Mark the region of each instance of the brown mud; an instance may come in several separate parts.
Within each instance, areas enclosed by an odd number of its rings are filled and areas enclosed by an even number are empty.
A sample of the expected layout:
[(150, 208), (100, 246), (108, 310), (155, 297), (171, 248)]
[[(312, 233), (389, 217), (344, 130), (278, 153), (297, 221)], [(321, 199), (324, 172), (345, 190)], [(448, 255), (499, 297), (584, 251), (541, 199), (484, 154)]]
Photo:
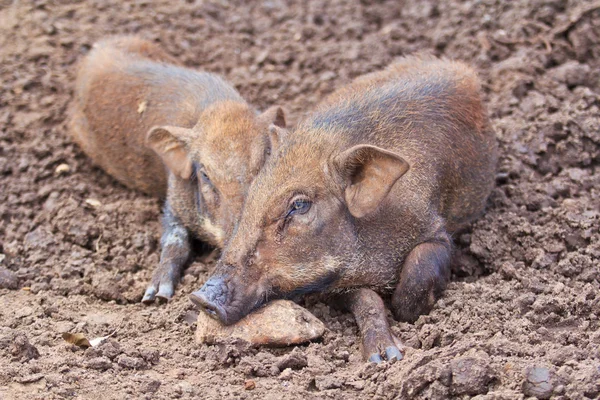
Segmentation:
[[(541, 398), (574, 399), (600, 397), (600, 33), (600, 3), (580, 0), (368, 1), (130, 1), (0, 1), (0, 399), (241, 398), (284, 399), (424, 398), (431, 399), (477, 396), (482, 399), (513, 399), (536, 395)], [(482, 76), (486, 101), (501, 148), (497, 184), (485, 215), (457, 238), (452, 283), (433, 311), (413, 324), (392, 322), (392, 330), (407, 345), (404, 361), (373, 366), (362, 361), (354, 318), (310, 297), (303, 304), (327, 325), (323, 341), (293, 348), (257, 350), (236, 342), (206, 347), (194, 343), (196, 313), (186, 295), (206, 281), (214, 262), (214, 255), (197, 258), (188, 268), (172, 303), (148, 307), (139, 303), (158, 257), (160, 202), (124, 188), (92, 164), (73, 143), (66, 130), (67, 109), (72, 96), (76, 62), (99, 37), (131, 32), (156, 41), (188, 66), (222, 74), (252, 103), (262, 109), (275, 103), (285, 106), (293, 125), (324, 96), (356, 76), (383, 68), (396, 57), (421, 51), (473, 63)], [(108, 335), (116, 329), (117, 333), (98, 347), (84, 350), (62, 341), (61, 332), (81, 332), (93, 337)]]

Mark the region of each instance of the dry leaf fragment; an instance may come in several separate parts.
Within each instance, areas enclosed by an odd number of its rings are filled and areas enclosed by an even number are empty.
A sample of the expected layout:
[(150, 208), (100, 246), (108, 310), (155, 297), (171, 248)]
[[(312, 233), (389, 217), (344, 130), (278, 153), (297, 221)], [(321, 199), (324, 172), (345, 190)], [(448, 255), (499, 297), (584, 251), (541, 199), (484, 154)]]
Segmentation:
[(80, 333), (76, 333), (76, 334), (66, 332), (62, 334), (63, 339), (69, 343), (73, 344), (79, 347), (85, 348), (92, 347), (92, 345), (88, 339), (86, 338), (84, 334)]
[(97, 338), (92, 339), (89, 341), (92, 347), (94, 347), (98, 345), (110, 337), (112, 335), (108, 335), (108, 336), (97, 337)]
[(87, 338), (84, 334), (80, 333), (73, 334), (66, 332), (62, 334), (63, 339), (69, 343), (76, 345), (76, 346), (84, 348), (95, 347), (110, 337), (111, 335), (99, 337), (89, 340)]
[(97, 346), (101, 343), (107, 339), (111, 337), (120, 329), (122, 323), (112, 332), (108, 335), (94, 338), (89, 341), (84, 334), (80, 333), (73, 334), (68, 332), (62, 333), (62, 336), (65, 341), (83, 348), (93, 347)]

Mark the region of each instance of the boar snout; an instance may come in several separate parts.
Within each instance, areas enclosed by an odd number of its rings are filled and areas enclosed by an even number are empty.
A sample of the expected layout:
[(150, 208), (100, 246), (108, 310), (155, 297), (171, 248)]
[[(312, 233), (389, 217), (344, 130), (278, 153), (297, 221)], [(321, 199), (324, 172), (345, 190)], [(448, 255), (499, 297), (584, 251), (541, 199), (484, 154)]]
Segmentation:
[(230, 325), (237, 322), (256, 308), (263, 304), (263, 296), (260, 296), (257, 283), (249, 282), (235, 275), (229, 274), (219, 274), (211, 277), (201, 288), (190, 295), (190, 300), (199, 308), (226, 325)]
[(227, 291), (225, 281), (221, 276), (213, 276), (205, 283), (201, 289), (194, 292), (190, 295), (191, 301), (199, 308), (204, 311), (212, 317), (224, 321), (227, 319), (225, 313), (221, 304), (225, 303), (225, 299)]

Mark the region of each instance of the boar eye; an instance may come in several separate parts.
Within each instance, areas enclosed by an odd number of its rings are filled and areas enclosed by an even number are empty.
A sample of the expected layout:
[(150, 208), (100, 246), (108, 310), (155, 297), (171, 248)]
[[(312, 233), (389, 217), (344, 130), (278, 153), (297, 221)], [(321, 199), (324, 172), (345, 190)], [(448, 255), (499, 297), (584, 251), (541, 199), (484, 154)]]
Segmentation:
[(207, 183), (211, 183), (211, 181), (210, 179), (204, 170), (201, 170), (201, 178), (203, 182)]
[(295, 214), (304, 214), (309, 211), (310, 208), (312, 204), (311, 201), (306, 198), (298, 198), (294, 200), (293, 201), (288, 210), (286, 217), (289, 217)]

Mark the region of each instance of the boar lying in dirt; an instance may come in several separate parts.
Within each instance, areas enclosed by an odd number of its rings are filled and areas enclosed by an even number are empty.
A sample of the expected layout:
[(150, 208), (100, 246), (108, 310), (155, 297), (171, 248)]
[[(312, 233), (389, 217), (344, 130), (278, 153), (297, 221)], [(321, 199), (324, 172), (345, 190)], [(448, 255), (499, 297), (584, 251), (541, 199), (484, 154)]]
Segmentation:
[(72, 136), (94, 161), (123, 184), (166, 199), (163, 220), (162, 249), (160, 261), (142, 301), (150, 304), (157, 298), (170, 299), (190, 252), (190, 234), (217, 247), (223, 246), (240, 214), (244, 198), (251, 181), (262, 167), (273, 146), (278, 143), (277, 130), (269, 129), (274, 124), (284, 128), (285, 122), (282, 109), (273, 107), (259, 115), (243, 100), (236, 90), (216, 75), (195, 71), (174, 65), (176, 61), (154, 44), (135, 37), (118, 37), (98, 42), (81, 63), (76, 84), (76, 95), (71, 123)]
[(361, 333), (365, 358), (375, 362), (402, 357), (389, 328), (383, 302), (378, 294), (393, 290), (391, 304), (395, 318), (411, 322), (431, 309), (447, 283), (452, 249), (451, 235), (481, 213), (494, 182), (496, 159), (496, 142), (480, 98), (480, 85), (475, 73), (465, 64), (429, 58), (406, 58), (383, 71), (362, 77), (333, 94), (306, 120), (302, 122), (268, 161), (251, 185), (239, 224), (224, 250), (213, 275), (200, 290), (190, 295), (193, 302), (226, 324), (232, 324), (270, 299), (290, 297), (317, 291), (332, 291), (354, 315)]

